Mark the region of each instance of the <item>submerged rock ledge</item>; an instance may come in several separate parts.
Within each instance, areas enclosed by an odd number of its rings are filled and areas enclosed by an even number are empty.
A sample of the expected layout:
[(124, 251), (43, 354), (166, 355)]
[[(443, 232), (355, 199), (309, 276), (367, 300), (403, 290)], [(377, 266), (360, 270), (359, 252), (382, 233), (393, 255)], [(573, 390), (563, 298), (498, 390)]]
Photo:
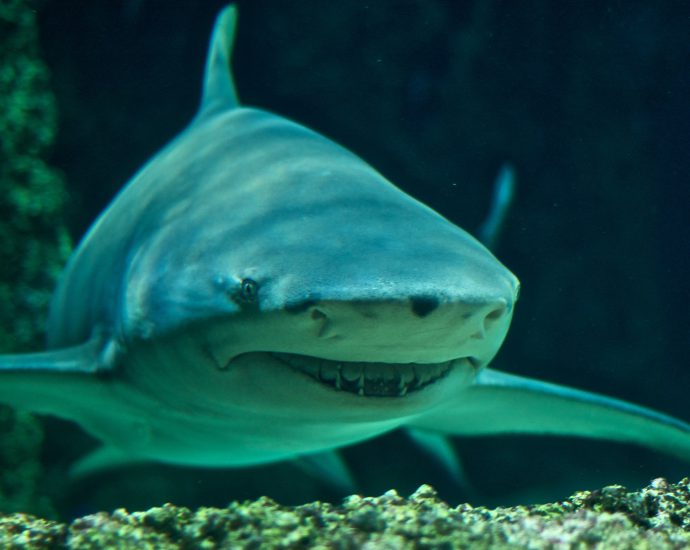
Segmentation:
[(379, 497), (350, 496), (339, 505), (317, 502), (294, 507), (283, 506), (267, 498), (231, 504), (226, 508), (201, 508), (195, 511), (169, 504), (142, 512), (130, 513), (123, 509), (89, 515), (65, 524), (21, 514), (0, 517), (0, 548), (67, 549), (148, 548), (152, 549), (281, 548), (393, 549), (420, 548), (528, 548), (532, 549), (563, 548), (623, 548), (646, 549), (687, 548), (690, 544), (690, 479), (686, 478), (673, 485), (659, 477), (641, 491), (630, 491), (617, 484), (600, 490), (579, 492), (564, 501), (550, 504), (491, 509), (463, 504), (453, 508), (438, 499), (433, 488), (425, 484), (407, 499), (390, 490)]

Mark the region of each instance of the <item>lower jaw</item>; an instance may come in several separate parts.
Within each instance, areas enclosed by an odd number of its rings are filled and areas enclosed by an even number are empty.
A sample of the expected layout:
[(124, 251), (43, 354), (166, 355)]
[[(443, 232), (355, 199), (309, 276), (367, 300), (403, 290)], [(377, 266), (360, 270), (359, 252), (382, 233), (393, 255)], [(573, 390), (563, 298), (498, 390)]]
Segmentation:
[(433, 384), (446, 377), (457, 364), (467, 362), (472, 365), (472, 358), (462, 358), (440, 363), (420, 364), (413, 363), (403, 364), (352, 362), (341, 362), (303, 355), (283, 353), (271, 353), (272, 357), (293, 369), (308, 376), (317, 381), (336, 390), (364, 397), (403, 397)]

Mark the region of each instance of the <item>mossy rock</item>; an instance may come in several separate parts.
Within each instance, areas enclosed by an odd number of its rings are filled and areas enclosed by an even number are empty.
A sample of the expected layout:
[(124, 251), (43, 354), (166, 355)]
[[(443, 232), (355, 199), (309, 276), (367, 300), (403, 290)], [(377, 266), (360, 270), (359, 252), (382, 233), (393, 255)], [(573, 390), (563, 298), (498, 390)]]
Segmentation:
[[(20, 351), (42, 347), (49, 301), (58, 275), (71, 249), (63, 215), (66, 193), (62, 176), (47, 164), (46, 159), (55, 138), (57, 115), (55, 99), (50, 89), (48, 70), (39, 55), (38, 35), (35, 11), (22, 0), (4, 0), (0, 6), (0, 162), (0, 352)], [(47, 497), (38, 495), (38, 481), (43, 473), (40, 458), (43, 430), (30, 414), (16, 413), (3, 405), (0, 409), (0, 435), (3, 439), (0, 454), (0, 511), (20, 510), (51, 515), (52, 509)]]
[(195, 511), (169, 504), (142, 512), (130, 513), (123, 509), (89, 515), (64, 524), (19, 514), (0, 517), (0, 544), (4, 548), (77, 549), (171, 549), (202, 548), (273, 549), (329, 548), (346, 549), (364, 548), (407, 549), (430, 548), (517, 549), (586, 548), (609, 549), (681, 549), (690, 546), (690, 480), (684, 479), (675, 485), (658, 478), (643, 490), (631, 492), (620, 486), (610, 486), (601, 490), (580, 492), (559, 503), (491, 509), (463, 504), (453, 507), (440, 500), (432, 488), (425, 484), (407, 499), (391, 490), (379, 497), (350, 496), (339, 505), (317, 502), (291, 507), (281, 505), (265, 497), (254, 501), (234, 502), (224, 508), (200, 508)]
[(57, 113), (55, 99), (49, 88), (49, 77), (46, 65), (40, 60), (35, 10), (30, 10), (22, 0), (6, 0), (0, 6), (0, 100), (3, 106), (0, 113), (0, 240), (0, 349), (4, 352), (41, 347), (49, 301), (58, 275), (64, 264), (71, 248), (63, 215), (66, 193), (62, 176), (47, 164), (45, 159), (54, 141), (57, 123)]

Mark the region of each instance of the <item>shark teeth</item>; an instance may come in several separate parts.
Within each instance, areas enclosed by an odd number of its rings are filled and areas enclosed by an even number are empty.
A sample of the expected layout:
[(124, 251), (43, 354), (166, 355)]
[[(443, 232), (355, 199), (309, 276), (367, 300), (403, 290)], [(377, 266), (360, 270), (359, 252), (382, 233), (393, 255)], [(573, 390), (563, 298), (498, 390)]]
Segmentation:
[(429, 364), (400, 364), (334, 361), (315, 357), (284, 353), (271, 353), (272, 356), (296, 370), (338, 390), (369, 397), (401, 397), (418, 390), (444, 377), (451, 369), (453, 361)]

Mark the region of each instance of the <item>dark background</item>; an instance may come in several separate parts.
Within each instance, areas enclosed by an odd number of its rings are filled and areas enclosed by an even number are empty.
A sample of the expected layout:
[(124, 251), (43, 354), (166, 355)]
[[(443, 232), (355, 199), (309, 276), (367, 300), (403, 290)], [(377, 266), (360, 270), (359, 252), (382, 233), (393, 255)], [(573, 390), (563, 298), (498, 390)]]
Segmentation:
[[(240, 0), (239, 34), (234, 57), (234, 73), (241, 101), (293, 118), (355, 151), (402, 188), (472, 232), (488, 211), (493, 180), (502, 162), (512, 161), (518, 173), (517, 196), (495, 254), (522, 280), (522, 294), (507, 341), (494, 364), (504, 370), (614, 395), (690, 419), (689, 223), (690, 121), (690, 8), (686, 2), (607, 1), (603, 2), (386, 0), (359, 2)], [(52, 160), (66, 175), (69, 186), (71, 228), (76, 240), (139, 166), (188, 122), (196, 110), (209, 32), (221, 2), (43, 0), (39, 5), (41, 39), (60, 107), (60, 132)], [(404, 494), (429, 481), (451, 502), (469, 500), (475, 504), (524, 503), (564, 497), (574, 490), (621, 482), (635, 487), (658, 475), (675, 479), (690, 473), (690, 466), (659, 454), (629, 446), (573, 439), (522, 437), (456, 439), (472, 488), (458, 488), (402, 434), (395, 434), (345, 451), (363, 493), (376, 494), (393, 487)], [(64, 468), (93, 442), (65, 423), (49, 420), (45, 461), (67, 515), (120, 506), (139, 508), (167, 501), (191, 505), (222, 505), (230, 500), (269, 494), (287, 503), (342, 496), (289, 465), (233, 471), (199, 470), (157, 466), (134, 468), (94, 478), (63, 493)]]

